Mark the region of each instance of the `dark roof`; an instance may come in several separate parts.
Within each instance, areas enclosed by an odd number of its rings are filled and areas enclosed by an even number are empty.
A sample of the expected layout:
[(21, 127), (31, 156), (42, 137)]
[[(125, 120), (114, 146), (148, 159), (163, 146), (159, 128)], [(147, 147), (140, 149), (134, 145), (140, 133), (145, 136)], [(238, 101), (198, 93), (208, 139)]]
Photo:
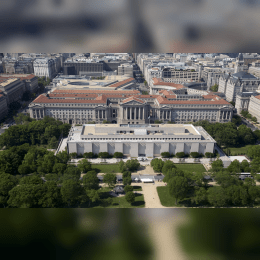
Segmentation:
[(249, 73), (248, 72), (240, 71), (240, 72), (233, 74), (232, 73), (232, 77), (234, 77), (242, 79), (244, 78), (245, 79), (257, 79), (256, 77)]
[(117, 186), (112, 190), (115, 192), (124, 192), (124, 190), (123, 186)]
[(239, 61), (243, 61), (244, 59), (243, 54), (241, 53), (239, 53), (238, 57), (237, 57)]

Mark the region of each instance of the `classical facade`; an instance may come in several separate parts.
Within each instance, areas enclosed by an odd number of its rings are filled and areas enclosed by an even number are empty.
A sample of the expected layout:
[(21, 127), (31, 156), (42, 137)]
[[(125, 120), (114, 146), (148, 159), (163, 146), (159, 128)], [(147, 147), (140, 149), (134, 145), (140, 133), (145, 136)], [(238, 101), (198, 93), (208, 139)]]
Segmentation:
[(171, 154), (175, 154), (181, 152), (188, 154), (192, 152), (198, 152), (204, 154), (207, 152), (213, 153), (215, 150), (215, 140), (201, 127), (195, 127), (192, 125), (158, 125), (154, 124), (148, 125), (127, 125), (123, 124), (107, 125), (98, 125), (90, 124), (86, 125), (72, 127), (72, 128), (68, 137), (67, 146), (68, 153), (72, 153), (83, 154), (87, 152), (92, 152), (97, 155), (100, 152), (107, 152), (112, 155), (116, 152), (122, 152), (125, 156), (136, 157), (141, 156), (154, 157), (161, 156), (161, 152), (168, 152)]
[(39, 59), (35, 59), (34, 64), (33, 62), (34, 69), (34, 73), (36, 76), (50, 78), (50, 79), (54, 78), (55, 74), (55, 63), (53, 59), (46, 58), (43, 58)]
[(48, 94), (43, 94), (38, 97), (29, 105), (30, 115), (33, 118), (40, 119), (47, 115), (58, 119), (64, 122), (71, 123), (82, 124), (90, 122), (101, 123), (105, 120), (113, 123), (126, 124), (140, 124), (153, 123), (157, 120), (166, 123), (170, 121), (180, 123), (195, 122), (201, 120), (207, 120), (211, 122), (230, 122), (233, 115), (233, 106), (222, 98), (216, 95), (201, 95), (195, 94), (193, 95), (177, 94), (172, 91), (163, 90), (157, 95), (142, 95), (138, 90), (93, 90), (89, 89), (77, 90), (67, 90), (57, 89)]
[(248, 110), (249, 106), (249, 104), (251, 96), (257, 96), (260, 94), (256, 92), (238, 92), (236, 96), (235, 108), (237, 109), (237, 113), (239, 113), (243, 110)]
[(257, 78), (251, 74), (246, 72), (241, 71), (232, 75), (228, 74), (224, 74), (219, 80), (219, 86), (218, 91), (224, 93), (226, 96), (227, 101), (234, 101), (236, 100), (236, 96), (238, 92), (255, 92), (259, 87), (260, 83), (260, 79)]

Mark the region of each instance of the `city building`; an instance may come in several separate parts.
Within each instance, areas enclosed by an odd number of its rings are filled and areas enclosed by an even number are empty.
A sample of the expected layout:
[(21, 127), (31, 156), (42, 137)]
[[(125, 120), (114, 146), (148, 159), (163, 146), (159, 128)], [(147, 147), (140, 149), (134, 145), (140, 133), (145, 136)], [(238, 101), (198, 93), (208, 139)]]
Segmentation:
[(122, 75), (126, 76), (133, 77), (133, 65), (126, 63), (127, 64), (122, 64), (119, 66), (118, 67), (118, 75)]
[(55, 69), (55, 63), (53, 59), (47, 58), (39, 58), (35, 59), (33, 64), (34, 68), (34, 74), (39, 77), (44, 77), (52, 79), (54, 78), (56, 74)]
[(109, 121), (113, 123), (126, 124), (142, 124), (153, 123), (157, 120), (166, 123), (170, 121), (180, 124), (190, 122), (195, 122), (201, 120), (207, 120), (211, 122), (230, 122), (233, 115), (233, 106), (228, 102), (216, 95), (206, 95), (194, 94), (188, 95), (177, 89), (174, 91), (161, 90), (158, 95), (143, 95), (137, 90), (111, 90), (79, 89), (75, 90), (71, 89), (57, 89), (48, 94), (43, 94), (36, 98), (29, 106), (30, 116), (36, 119), (42, 119), (45, 115), (53, 117), (67, 123), (71, 123), (82, 124), (91, 122), (100, 123), (104, 121)]
[(11, 74), (13, 75), (5, 74), (0, 74), (0, 79), (17, 78), (19, 78), (25, 85), (25, 90), (33, 93), (37, 92), (38, 88), (38, 80), (36, 76), (32, 74)]
[(224, 93), (226, 96), (227, 101), (234, 101), (236, 100), (236, 96), (238, 92), (255, 92), (259, 87), (260, 83), (260, 79), (257, 78), (251, 74), (243, 71), (230, 75), (231, 74), (225, 74), (219, 78), (219, 86), (218, 91)]
[(252, 63), (252, 66), (250, 66), (248, 72), (256, 77), (260, 78), (260, 60), (257, 61)]
[(134, 125), (116, 124), (112, 125), (96, 124), (89, 124), (87, 125), (72, 127), (67, 140), (67, 149), (68, 153), (72, 153), (83, 154), (87, 152), (92, 152), (95, 154), (102, 152), (107, 152), (112, 155), (116, 152), (122, 152), (126, 156), (136, 158), (139, 156), (145, 156), (151, 158), (161, 156), (161, 152), (168, 152), (171, 154), (175, 154), (181, 152), (188, 154), (192, 152), (197, 152), (203, 154), (207, 152), (214, 153), (215, 149), (215, 140), (201, 127), (196, 127), (190, 124), (184, 125), (160, 125), (156, 124), (144, 125)]
[(248, 111), (252, 116), (257, 118), (257, 122), (260, 122), (260, 112), (259, 114), (260, 108), (260, 95), (252, 95), (250, 98), (249, 104), (248, 107)]
[(21, 99), (23, 94), (25, 91), (25, 84), (18, 78), (11, 78), (5, 79), (7, 78), (1, 79), (0, 77), (0, 91), (2, 91), (2, 94), (6, 97), (8, 105), (13, 102)]
[(251, 96), (257, 96), (260, 94), (256, 92), (238, 92), (236, 96), (235, 109), (236, 107), (237, 113), (239, 113), (243, 110), (248, 110), (249, 106), (249, 104)]

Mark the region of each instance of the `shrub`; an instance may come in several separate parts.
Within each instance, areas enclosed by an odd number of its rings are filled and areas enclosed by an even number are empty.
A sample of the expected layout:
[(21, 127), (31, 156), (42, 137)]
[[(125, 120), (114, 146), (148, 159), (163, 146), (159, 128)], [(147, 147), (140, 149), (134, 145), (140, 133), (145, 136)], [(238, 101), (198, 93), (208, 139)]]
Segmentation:
[(209, 152), (206, 152), (205, 155), (206, 158), (213, 158), (214, 156), (214, 154)]
[(176, 157), (179, 158), (184, 158), (186, 156), (184, 152), (178, 152), (177, 154), (176, 152)]
[(168, 152), (163, 152), (162, 154), (161, 152), (161, 157), (164, 158), (170, 158), (170, 153)]
[(113, 156), (115, 158), (123, 158), (123, 153), (119, 152), (115, 152)]
[(83, 154), (83, 157), (86, 158), (96, 158), (96, 154), (95, 154), (92, 152), (87, 152)]
[(111, 155), (107, 152), (100, 152), (98, 155), (99, 158), (111, 158)]
[(200, 156), (201, 155), (197, 152), (191, 152), (190, 155), (192, 158), (199, 158)]

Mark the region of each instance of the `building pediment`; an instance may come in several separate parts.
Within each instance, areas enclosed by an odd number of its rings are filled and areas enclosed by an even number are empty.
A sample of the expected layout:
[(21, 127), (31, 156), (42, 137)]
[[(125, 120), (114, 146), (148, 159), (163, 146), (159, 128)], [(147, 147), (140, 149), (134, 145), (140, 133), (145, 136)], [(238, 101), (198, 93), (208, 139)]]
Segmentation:
[(44, 105), (34, 104), (36, 105), (33, 104), (28, 106), (31, 108), (44, 108)]
[(143, 103), (136, 101), (127, 101), (129, 102), (125, 102), (124, 105), (127, 105), (130, 106), (128, 105), (133, 106), (138, 106), (143, 105)]

